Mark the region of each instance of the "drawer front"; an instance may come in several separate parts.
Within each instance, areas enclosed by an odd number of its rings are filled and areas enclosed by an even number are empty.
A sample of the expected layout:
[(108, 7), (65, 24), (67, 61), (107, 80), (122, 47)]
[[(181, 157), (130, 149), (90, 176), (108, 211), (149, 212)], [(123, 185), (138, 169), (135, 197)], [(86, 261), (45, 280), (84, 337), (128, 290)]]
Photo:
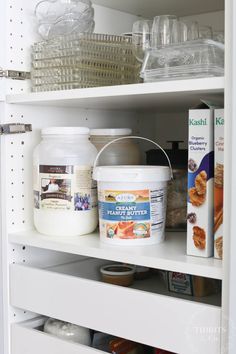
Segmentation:
[[(29, 321), (26, 325), (24, 323), (20, 324), (13, 324), (11, 327), (11, 354), (105, 354), (105, 352), (92, 348), (79, 344), (66, 341), (37, 330), (30, 326)], [(32, 321), (32, 327), (34, 322)]]
[(183, 354), (220, 354), (220, 323), (221, 309), (215, 306), (203, 304), (127, 288), (112, 285), (92, 280), (83, 279), (77, 277), (29, 267), (20, 265), (11, 265), (10, 274), (10, 297), (11, 305), (33, 312), (63, 320), (83, 326), (152, 346)]

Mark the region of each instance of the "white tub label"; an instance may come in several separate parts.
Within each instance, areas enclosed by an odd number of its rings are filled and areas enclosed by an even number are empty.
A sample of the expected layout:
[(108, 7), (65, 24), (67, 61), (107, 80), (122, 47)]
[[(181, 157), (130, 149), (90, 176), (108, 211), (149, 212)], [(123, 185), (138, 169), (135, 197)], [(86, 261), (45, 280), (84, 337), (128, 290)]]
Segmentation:
[(89, 166), (75, 166), (71, 165), (63, 166), (58, 166), (40, 165), (34, 169), (34, 206), (36, 209), (82, 211), (90, 210), (97, 206), (97, 190), (95, 185), (93, 185), (92, 176), (92, 168)]
[(111, 239), (131, 239), (150, 238), (153, 232), (160, 230), (163, 226), (164, 216), (164, 194), (165, 190), (163, 188), (151, 191), (147, 189), (145, 190), (126, 191), (108, 190), (99, 191), (99, 204), (100, 226), (100, 231), (103, 237), (104, 236)]

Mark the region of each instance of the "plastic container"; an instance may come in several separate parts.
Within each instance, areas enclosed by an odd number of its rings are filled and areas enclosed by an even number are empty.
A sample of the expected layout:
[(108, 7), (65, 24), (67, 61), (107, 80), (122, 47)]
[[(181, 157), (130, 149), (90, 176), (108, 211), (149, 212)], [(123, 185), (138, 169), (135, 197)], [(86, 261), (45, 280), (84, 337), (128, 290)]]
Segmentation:
[(70, 323), (58, 320), (51, 318), (49, 318), (45, 323), (44, 328), (44, 332), (55, 336), (62, 339), (82, 344), (88, 346), (92, 345), (91, 344), (91, 340), (90, 333), (89, 329)]
[(150, 268), (143, 266), (135, 266), (135, 272), (134, 276), (135, 280), (140, 280), (147, 279), (150, 275), (151, 273)]
[(102, 280), (105, 282), (117, 285), (124, 286), (129, 286), (133, 283), (135, 270), (135, 267), (133, 266), (118, 264), (109, 264), (111, 265), (107, 265), (100, 268), (100, 271), (102, 275)]
[[(109, 165), (139, 165), (141, 161), (141, 156), (140, 151), (137, 144), (131, 139), (126, 139), (117, 142), (109, 146), (103, 153), (100, 157), (99, 160), (100, 165), (104, 166)], [(90, 133), (91, 137), (91, 142), (97, 149), (99, 151), (108, 143), (120, 137), (124, 136), (128, 136), (132, 134), (132, 130), (128, 128), (121, 128), (117, 129), (91, 129)]]
[(51, 127), (42, 130), (42, 142), (35, 148), (33, 156), (34, 164), (34, 223), (36, 228), (39, 232), (47, 235), (64, 236), (73, 236), (86, 234), (94, 231), (97, 225), (97, 192), (95, 183), (92, 180), (92, 167), (97, 154), (97, 149), (89, 142), (89, 129), (82, 127)]
[[(186, 230), (187, 226), (187, 222), (186, 218), (187, 212), (187, 173), (188, 153), (188, 149), (179, 149), (179, 143), (184, 141), (167, 141), (172, 144), (172, 149), (165, 149), (166, 152), (170, 159), (173, 170), (173, 179), (168, 184), (167, 210), (166, 225), (166, 229), (172, 231), (182, 231)], [(166, 160), (161, 150), (153, 149), (146, 152), (147, 158), (147, 164), (152, 165), (166, 165)]]
[[(94, 164), (94, 178), (98, 183), (100, 240), (104, 242), (111, 244), (123, 246), (157, 244), (164, 240), (164, 233), (166, 213), (167, 182), (172, 177), (171, 168), (163, 166), (134, 166), (130, 165), (124, 166), (104, 166), (96, 167), (96, 164), (101, 154), (112, 142), (104, 147), (98, 155)], [(149, 141), (148, 139), (137, 137), (130, 137)], [(119, 141), (126, 138), (115, 139), (115, 142)], [(163, 151), (169, 162), (169, 159), (163, 149)], [(160, 148), (159, 145), (151, 141), (153, 143)]]
[(152, 82), (164, 80), (194, 78), (198, 78), (216, 76), (224, 76), (224, 45), (221, 43), (206, 39), (187, 41), (183, 43), (168, 45), (153, 49), (147, 50), (140, 75), (144, 82)]

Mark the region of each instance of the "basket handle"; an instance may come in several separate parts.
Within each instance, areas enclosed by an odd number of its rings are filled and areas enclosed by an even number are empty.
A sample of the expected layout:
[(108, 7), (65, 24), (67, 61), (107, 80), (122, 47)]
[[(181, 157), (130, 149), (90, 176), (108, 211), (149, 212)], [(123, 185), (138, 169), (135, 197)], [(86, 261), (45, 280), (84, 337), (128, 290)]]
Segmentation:
[(149, 142), (153, 144), (161, 150), (164, 154), (168, 162), (170, 169), (171, 175), (171, 179), (173, 179), (173, 172), (170, 160), (167, 154), (163, 148), (157, 143), (148, 138), (136, 136), (124, 136), (126, 137), (121, 137), (113, 140), (109, 142), (100, 150), (95, 159), (93, 168), (94, 170), (96, 166), (97, 168), (97, 165), (99, 158), (104, 151), (106, 149), (112, 144), (119, 141), (127, 139), (136, 139), (143, 140)]

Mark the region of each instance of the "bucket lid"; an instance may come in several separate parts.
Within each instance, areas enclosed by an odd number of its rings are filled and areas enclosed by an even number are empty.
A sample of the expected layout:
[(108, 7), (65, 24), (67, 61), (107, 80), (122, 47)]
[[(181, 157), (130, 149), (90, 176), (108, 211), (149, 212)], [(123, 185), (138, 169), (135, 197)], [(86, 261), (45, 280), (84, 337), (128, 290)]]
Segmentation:
[(89, 135), (90, 130), (86, 127), (48, 127), (43, 129), (42, 128), (41, 134), (44, 135)]
[(156, 182), (167, 181), (171, 179), (171, 172), (169, 167), (165, 166), (146, 166), (138, 165), (140, 166), (130, 165), (126, 165), (122, 166), (99, 166), (94, 168), (93, 178), (98, 181), (109, 182)]
[(132, 134), (132, 129), (128, 128), (112, 128), (110, 129), (91, 129), (90, 131), (90, 135), (93, 136), (127, 136)]

